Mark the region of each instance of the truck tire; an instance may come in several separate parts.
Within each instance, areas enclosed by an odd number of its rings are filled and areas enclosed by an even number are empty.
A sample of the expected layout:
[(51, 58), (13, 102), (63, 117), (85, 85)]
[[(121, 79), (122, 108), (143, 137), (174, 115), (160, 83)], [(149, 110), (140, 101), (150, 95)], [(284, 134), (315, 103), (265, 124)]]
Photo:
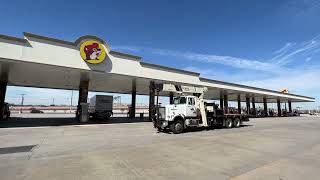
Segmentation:
[(110, 114), (106, 114), (104, 117), (104, 120), (109, 120), (111, 116)]
[(175, 134), (179, 134), (183, 132), (184, 128), (183, 122), (181, 120), (177, 120), (179, 121), (173, 122), (170, 126), (170, 130)]
[(225, 127), (229, 129), (230, 128), (232, 128), (233, 124), (233, 122), (231, 118), (227, 118), (225, 121)]
[(240, 127), (240, 119), (239, 118), (235, 118), (233, 121), (233, 127), (237, 128)]

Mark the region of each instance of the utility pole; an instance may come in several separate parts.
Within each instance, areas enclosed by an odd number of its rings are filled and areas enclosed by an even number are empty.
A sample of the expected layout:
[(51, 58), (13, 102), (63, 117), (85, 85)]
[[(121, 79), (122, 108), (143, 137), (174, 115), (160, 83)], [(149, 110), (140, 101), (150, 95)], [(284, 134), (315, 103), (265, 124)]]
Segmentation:
[(20, 94), (21, 96), (21, 104), (20, 113), (22, 113), (22, 109), (24, 102), (24, 96), (27, 94)]
[(117, 101), (120, 106), (121, 106), (121, 96), (116, 96), (115, 95), (114, 100)]
[(72, 108), (73, 100), (73, 90), (72, 90), (70, 104), (70, 114), (72, 112)]
[(55, 98), (53, 98), (52, 104), (54, 107), (55, 99)]

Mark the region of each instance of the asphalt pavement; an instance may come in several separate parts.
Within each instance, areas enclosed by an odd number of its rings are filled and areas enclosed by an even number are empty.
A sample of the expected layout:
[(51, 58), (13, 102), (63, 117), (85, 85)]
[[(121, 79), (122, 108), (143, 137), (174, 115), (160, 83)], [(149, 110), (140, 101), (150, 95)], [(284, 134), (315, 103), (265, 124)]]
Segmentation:
[(260, 118), (252, 119), (240, 128), (232, 129), (221, 129), (205, 130), (195, 129), (180, 135), (158, 132), (153, 128), (152, 123), (145, 119), (141, 120), (137, 118), (133, 120), (118, 117), (105, 122), (93, 122), (86, 124), (78, 123), (72, 115), (19, 115), (7, 121), (0, 122), (0, 180), (7, 180), (22, 179), (26, 180), (61, 179), (149, 179), (195, 179), (199, 180), (204, 179), (272, 179), (281, 180), (320, 179), (320, 117), (309, 116), (305, 117), (270, 118)]

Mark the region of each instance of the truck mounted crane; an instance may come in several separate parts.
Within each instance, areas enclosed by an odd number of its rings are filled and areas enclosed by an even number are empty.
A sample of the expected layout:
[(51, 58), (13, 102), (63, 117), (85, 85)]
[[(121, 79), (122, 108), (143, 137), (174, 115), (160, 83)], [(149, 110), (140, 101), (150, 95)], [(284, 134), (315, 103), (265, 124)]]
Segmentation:
[(156, 84), (157, 91), (169, 92), (174, 93), (177, 95), (173, 100), (173, 104), (166, 105), (165, 107), (156, 106), (156, 113), (153, 119), (154, 127), (161, 131), (166, 129), (170, 129), (173, 133), (178, 134), (182, 132), (189, 127), (213, 127), (219, 125), (227, 128), (238, 127), (245, 121), (249, 121), (248, 116), (243, 114), (225, 114), (223, 110), (218, 108), (217, 104), (211, 103), (206, 103), (204, 100), (204, 93), (209, 90), (205, 87), (200, 87), (179, 85), (169, 84)]

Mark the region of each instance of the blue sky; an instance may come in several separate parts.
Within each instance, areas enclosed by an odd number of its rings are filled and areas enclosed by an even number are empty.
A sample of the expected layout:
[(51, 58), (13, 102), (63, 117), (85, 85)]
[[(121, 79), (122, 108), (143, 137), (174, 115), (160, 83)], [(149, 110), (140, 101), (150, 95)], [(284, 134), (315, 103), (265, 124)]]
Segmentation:
[[(106, 40), (110, 45), (112, 49), (142, 56), (144, 61), (199, 72), (204, 77), (277, 90), (287, 87), (291, 93), (303, 94), (317, 98), (317, 103), (302, 104), (305, 108), (319, 107), (320, 89), (319, 79), (320, 55), (320, 0), (262, 1), (231, 0), (217, 1), (146, 1), (139, 0), (135, 1), (58, 1), (13, 1), (4, 1), (0, 13), (2, 18), (0, 26), (0, 33), (3, 34), (21, 37), (23, 31), (73, 41), (82, 35), (91, 34)], [(9, 87), (6, 100), (13, 102), (19, 102), (19, 94), (26, 93), (26, 103), (51, 103), (54, 97), (56, 103), (69, 103), (71, 91), (64, 91)], [(138, 103), (147, 103), (147, 97), (138, 97)], [(130, 96), (123, 96), (123, 102), (130, 102)]]

